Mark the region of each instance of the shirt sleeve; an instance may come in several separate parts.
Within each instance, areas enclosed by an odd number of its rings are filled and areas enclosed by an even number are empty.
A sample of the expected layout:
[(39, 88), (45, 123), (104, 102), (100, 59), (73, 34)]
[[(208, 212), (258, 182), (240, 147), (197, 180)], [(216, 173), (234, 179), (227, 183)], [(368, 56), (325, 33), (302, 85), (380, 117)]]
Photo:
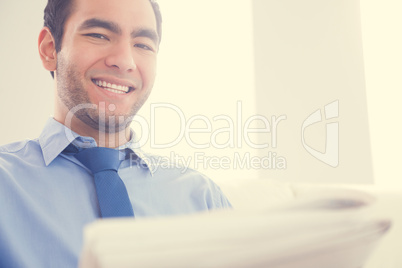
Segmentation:
[(211, 209), (227, 209), (232, 208), (232, 206), (230, 202), (221, 189), (214, 181), (207, 177), (206, 178), (210, 184), (211, 195), (212, 199), (212, 206), (208, 208)]
[(230, 202), (227, 197), (226, 197), (222, 191), (219, 186), (215, 186), (217, 187), (217, 199), (218, 199), (216, 203), (218, 208), (232, 208), (232, 206)]

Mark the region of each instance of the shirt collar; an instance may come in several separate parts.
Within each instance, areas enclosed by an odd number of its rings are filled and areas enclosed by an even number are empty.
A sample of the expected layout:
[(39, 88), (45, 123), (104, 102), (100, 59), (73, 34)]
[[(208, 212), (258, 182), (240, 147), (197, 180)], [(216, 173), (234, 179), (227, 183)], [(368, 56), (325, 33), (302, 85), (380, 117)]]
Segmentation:
[[(44, 159), (46, 166), (47, 166), (71, 143), (78, 147), (85, 148), (96, 147), (97, 145), (95, 140), (91, 137), (81, 136), (57, 121), (53, 118), (49, 118), (39, 138), (39, 143), (42, 150)], [(146, 165), (152, 176), (154, 174), (151, 162), (145, 154), (140, 148), (134, 138), (134, 133), (131, 129), (131, 140), (127, 143), (117, 148), (118, 150), (122, 151), (126, 149), (130, 150), (140, 158)]]
[(130, 141), (123, 145), (117, 148), (117, 149), (122, 150), (126, 149), (130, 151), (140, 158), (141, 160), (141, 165), (145, 164), (151, 174), (151, 176), (153, 176), (156, 169), (154, 163), (150, 159), (150, 158), (141, 148), (139, 141), (136, 140), (137, 135), (135, 135), (135, 133), (131, 128), (130, 130)]
[(42, 150), (44, 159), (46, 166), (47, 166), (79, 135), (77, 134), (66, 127), (52, 118), (49, 118), (39, 138), (39, 143)]

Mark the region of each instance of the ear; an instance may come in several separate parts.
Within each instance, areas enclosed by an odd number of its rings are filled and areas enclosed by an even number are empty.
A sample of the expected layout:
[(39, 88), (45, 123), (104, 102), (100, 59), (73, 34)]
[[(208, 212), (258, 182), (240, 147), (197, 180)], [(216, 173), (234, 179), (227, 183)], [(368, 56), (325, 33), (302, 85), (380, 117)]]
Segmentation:
[(42, 61), (42, 63), (45, 69), (49, 71), (54, 71), (56, 70), (57, 62), (57, 55), (55, 47), (55, 42), (53, 37), (48, 27), (43, 27), (41, 31), (40, 32), (38, 40), (38, 48), (40, 57)]

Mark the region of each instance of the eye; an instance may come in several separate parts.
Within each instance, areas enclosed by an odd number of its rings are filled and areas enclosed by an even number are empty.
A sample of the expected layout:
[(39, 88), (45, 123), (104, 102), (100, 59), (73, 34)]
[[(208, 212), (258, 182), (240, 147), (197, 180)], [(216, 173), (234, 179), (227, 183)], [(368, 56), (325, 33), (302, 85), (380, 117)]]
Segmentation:
[(97, 33), (91, 33), (83, 35), (86, 36), (92, 37), (98, 39), (110, 40), (106, 37), (107, 36)]
[(147, 45), (139, 43), (140, 44), (135, 44), (134, 47), (136, 47), (146, 50), (153, 51), (155, 50), (151, 47)]

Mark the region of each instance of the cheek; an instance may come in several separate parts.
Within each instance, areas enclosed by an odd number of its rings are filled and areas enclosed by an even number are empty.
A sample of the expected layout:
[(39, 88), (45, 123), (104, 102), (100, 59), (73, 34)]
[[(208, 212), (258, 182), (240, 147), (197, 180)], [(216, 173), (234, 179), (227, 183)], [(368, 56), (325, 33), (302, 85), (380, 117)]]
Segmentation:
[(137, 67), (142, 77), (143, 83), (149, 86), (152, 86), (154, 82), (156, 74), (156, 56), (152, 56), (154, 57), (143, 58), (137, 61)]
[(82, 46), (75, 49), (74, 48), (74, 52), (70, 54), (70, 62), (73, 62), (79, 72), (83, 73), (85, 76), (85, 72), (89, 70), (90, 68), (102, 60), (101, 54), (103, 56), (105, 52), (99, 49), (94, 48), (93, 46), (89, 47)]

